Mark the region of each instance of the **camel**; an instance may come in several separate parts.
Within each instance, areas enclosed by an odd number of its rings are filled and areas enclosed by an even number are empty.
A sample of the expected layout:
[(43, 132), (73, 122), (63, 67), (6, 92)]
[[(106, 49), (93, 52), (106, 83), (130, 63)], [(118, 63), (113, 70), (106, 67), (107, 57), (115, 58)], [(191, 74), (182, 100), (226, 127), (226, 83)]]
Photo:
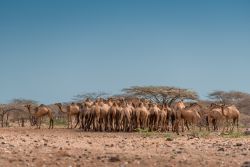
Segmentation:
[(137, 128), (141, 128), (145, 129), (147, 126), (148, 118), (149, 114), (150, 114), (148, 110), (144, 105), (142, 102), (140, 102), (138, 107), (135, 109), (136, 119)]
[(77, 122), (74, 128), (76, 128), (80, 121), (79, 119), (80, 113), (80, 108), (79, 104), (73, 103), (69, 104), (71, 105), (66, 106), (66, 109), (62, 107), (64, 106), (60, 103), (57, 103), (54, 105), (58, 106), (59, 110), (63, 113), (67, 113), (68, 124), (68, 128), (72, 128), (71, 129), (73, 128), (72, 117), (72, 116), (76, 118), (77, 120)]
[(223, 121), (224, 118), (222, 112), (221, 106), (215, 104), (211, 104), (208, 110), (206, 116), (207, 114), (207, 130), (210, 131), (210, 127), (211, 123), (213, 125), (213, 129), (214, 131), (219, 130), (218, 127), (219, 123)]
[(124, 129), (124, 123), (125, 113), (122, 107), (122, 104), (119, 100), (117, 104), (116, 120), (116, 131), (120, 131)]
[[(170, 116), (172, 125), (172, 131), (177, 133), (178, 135), (179, 133), (179, 125), (181, 122), (181, 111), (185, 108), (185, 104), (181, 101), (180, 101), (176, 103), (175, 103), (173, 107), (172, 111), (169, 116)], [(183, 123), (182, 126), (183, 128)]]
[(131, 121), (133, 110), (134, 112), (134, 107), (130, 104), (126, 103), (128, 102), (123, 102), (122, 107), (122, 111), (124, 114), (123, 123), (123, 127), (124, 129), (122, 130), (130, 132), (132, 131), (132, 125)]
[[(41, 118), (47, 115), (48, 116), (50, 120), (49, 129), (53, 129), (54, 125), (53, 116), (51, 109), (50, 109), (44, 105), (42, 103), (40, 106), (36, 107), (34, 107), (30, 105), (26, 105), (24, 106), (28, 109), (29, 113), (38, 121), (36, 123), (38, 128), (40, 129), (41, 125)], [(32, 108), (35, 111), (33, 112), (32, 113)]]
[(110, 124), (109, 127), (111, 131), (115, 131), (116, 129), (116, 121), (117, 123), (116, 119), (117, 119), (118, 106), (116, 102), (115, 101), (111, 107), (110, 107), (108, 115), (109, 123)]
[(235, 105), (227, 106), (224, 104), (221, 106), (222, 113), (225, 118), (226, 122), (226, 126), (224, 123), (223, 131), (223, 133), (226, 127), (228, 128), (226, 129), (229, 129), (230, 123), (229, 121), (231, 120), (233, 121), (232, 123), (232, 127), (230, 131), (233, 131), (234, 130), (235, 122), (237, 126), (237, 130), (239, 130), (239, 119), (240, 113), (238, 109), (237, 109)]
[(92, 126), (94, 130), (95, 128), (95, 124), (96, 126), (95, 122), (96, 112), (98, 113), (99, 109), (98, 104), (97, 106), (96, 102), (91, 103), (85, 102), (84, 102), (81, 113), (82, 113), (82, 128), (85, 130), (89, 130), (87, 131), (91, 130), (91, 126)]
[(110, 109), (110, 105), (112, 105), (111, 101), (109, 100), (106, 105), (106, 102), (105, 104), (103, 100), (101, 100), (98, 104), (100, 107), (100, 112), (99, 123), (99, 127), (100, 131), (103, 131), (103, 125), (104, 127), (104, 131), (107, 130), (108, 126), (108, 114)]
[[(202, 108), (203, 107), (198, 104), (199, 103), (194, 103), (192, 104), (188, 107), (187, 107), (182, 110), (181, 111), (181, 117), (183, 120), (188, 130), (189, 130), (189, 128), (188, 124), (192, 124), (194, 129), (195, 126), (193, 125), (195, 125), (199, 125), (201, 129), (201, 117), (199, 113), (199, 112)], [(182, 131), (184, 131), (184, 126), (182, 126)]]
[(161, 111), (156, 104), (149, 104), (149, 113), (148, 122), (149, 130), (154, 131), (152, 130), (157, 130), (159, 121), (159, 116), (161, 115), (159, 115)]
[(159, 120), (158, 124), (159, 128), (160, 131), (164, 131), (169, 130), (168, 123), (168, 118), (167, 120), (168, 116), (168, 113), (171, 112), (171, 108), (166, 105), (160, 105), (158, 106), (160, 110), (158, 114), (159, 114)]
[(100, 101), (95, 101), (91, 107), (90, 112), (89, 123), (88, 125), (89, 129), (92, 123), (93, 127), (93, 130), (98, 131), (100, 127), (100, 123), (99, 125), (100, 119), (101, 108), (99, 104), (98, 104), (99, 102)]

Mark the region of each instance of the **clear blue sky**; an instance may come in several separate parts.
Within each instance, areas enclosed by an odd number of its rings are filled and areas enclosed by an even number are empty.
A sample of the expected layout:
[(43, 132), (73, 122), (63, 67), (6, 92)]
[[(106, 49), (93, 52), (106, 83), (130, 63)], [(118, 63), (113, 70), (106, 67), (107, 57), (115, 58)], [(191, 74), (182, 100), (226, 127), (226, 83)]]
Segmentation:
[(75, 94), (86, 92), (105, 91), (111, 93), (117, 93), (123, 88), (138, 85), (165, 85), (194, 89), (203, 97), (213, 90), (236, 90), (250, 92), (250, 0), (200, 0), (194, 1), (120, 0), (98, 0), (79, 1), (61, 0), (43, 0), (39, 1), (29, 0), (0, 0), (0, 103), (5, 103), (14, 98), (22, 98), (33, 99), (43, 103), (50, 103), (58, 101), (70, 101)]

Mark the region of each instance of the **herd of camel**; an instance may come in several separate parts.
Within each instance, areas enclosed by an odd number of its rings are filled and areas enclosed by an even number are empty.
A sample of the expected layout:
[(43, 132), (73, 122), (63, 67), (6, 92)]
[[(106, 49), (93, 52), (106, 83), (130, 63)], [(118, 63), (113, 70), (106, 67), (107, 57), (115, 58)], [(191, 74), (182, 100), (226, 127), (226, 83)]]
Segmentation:
[[(59, 110), (67, 115), (68, 128), (74, 128), (78, 127), (86, 131), (106, 131), (110, 132), (117, 131), (131, 132), (136, 129), (147, 129), (151, 131), (170, 131), (170, 130), (179, 134), (181, 127), (182, 133), (186, 129), (188, 130), (197, 128), (206, 127), (207, 130), (219, 130), (220, 125), (222, 125), (223, 131), (228, 130), (233, 131), (236, 124), (239, 127), (239, 120), (240, 112), (234, 105), (230, 106), (214, 104), (207, 106), (200, 105), (199, 103), (185, 103), (182, 101), (175, 102), (170, 106), (156, 104), (144, 99), (135, 99), (131, 100), (117, 99), (98, 99), (93, 101), (87, 98), (83, 103), (72, 103), (68, 105), (63, 105), (60, 103), (55, 103)], [(53, 112), (48, 106), (44, 105), (37, 106), (31, 105), (27, 105), (25, 106), (32, 115), (35, 123), (39, 129), (41, 125), (41, 118), (44, 116), (48, 116), (50, 121), (49, 128), (53, 128)], [(76, 124), (73, 125), (74, 119)]]

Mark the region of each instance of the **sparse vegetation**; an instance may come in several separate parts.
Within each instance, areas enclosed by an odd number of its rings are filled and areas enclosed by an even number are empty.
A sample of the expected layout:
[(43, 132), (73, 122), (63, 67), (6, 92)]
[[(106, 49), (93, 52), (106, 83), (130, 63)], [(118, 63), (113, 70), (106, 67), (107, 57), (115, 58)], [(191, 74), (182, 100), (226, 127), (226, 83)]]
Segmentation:
[(164, 137), (167, 141), (173, 141), (175, 138), (174, 134), (170, 133), (166, 133), (165, 132)]
[(239, 131), (237, 131), (235, 132), (221, 133), (221, 136), (225, 138), (239, 138), (246, 137), (246, 136), (243, 132)]

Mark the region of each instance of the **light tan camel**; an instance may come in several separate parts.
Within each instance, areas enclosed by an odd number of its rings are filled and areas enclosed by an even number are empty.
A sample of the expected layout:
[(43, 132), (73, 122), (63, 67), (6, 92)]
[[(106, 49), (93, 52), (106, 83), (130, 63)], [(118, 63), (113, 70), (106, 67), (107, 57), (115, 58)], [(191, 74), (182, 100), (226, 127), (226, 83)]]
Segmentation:
[[(184, 122), (186, 126), (189, 131), (189, 126), (187, 125), (191, 124), (193, 128), (191, 129), (195, 130), (195, 125), (198, 125), (201, 129), (201, 117), (199, 113), (199, 112), (202, 108), (202, 106), (197, 103), (194, 103), (192, 104), (188, 107), (187, 107), (182, 110), (181, 111), (181, 117), (183, 120), (183, 124)], [(182, 126), (182, 131), (184, 131), (184, 126)]]
[(109, 122), (109, 130), (114, 131), (116, 130), (116, 124), (117, 120), (116, 122), (117, 118), (117, 112), (119, 112), (118, 109), (119, 111), (118, 105), (115, 101), (110, 108), (109, 111), (108, 115), (110, 116), (108, 116)]
[(149, 130), (153, 131), (158, 129), (158, 125), (160, 117), (160, 113), (161, 111), (157, 105), (155, 104), (149, 104), (149, 108), (148, 111), (149, 109), (148, 124)]
[(74, 128), (76, 128), (80, 121), (79, 119), (80, 113), (80, 107), (79, 105), (75, 103), (70, 103), (72, 104), (65, 106), (67, 107), (62, 107), (64, 106), (60, 103), (57, 103), (54, 105), (58, 106), (59, 110), (63, 113), (66, 113), (67, 114), (68, 124), (68, 128), (71, 128), (72, 130), (73, 126), (73, 122), (72, 117), (75, 117), (77, 121), (77, 122)]
[[(53, 118), (53, 114), (51, 110), (52, 109), (50, 109), (46, 106), (42, 104), (39, 106), (35, 106), (35, 107), (30, 105), (26, 105), (24, 106), (28, 109), (29, 113), (38, 121), (36, 123), (38, 128), (40, 129), (41, 125), (41, 118), (45, 116), (48, 116), (50, 121), (49, 128), (49, 129), (53, 129), (54, 125)], [(33, 108), (34, 112), (32, 110)]]
[(148, 109), (146, 108), (142, 102), (140, 102), (138, 107), (135, 110), (136, 116), (137, 128), (143, 128), (143, 129), (147, 128), (147, 125), (149, 113)]
[(207, 130), (210, 131), (210, 125), (212, 125), (214, 131), (219, 130), (219, 124), (223, 122), (224, 116), (223, 117), (221, 106), (215, 104), (211, 104), (207, 111), (206, 110), (207, 114), (206, 112), (207, 118)]
[(93, 102), (89, 99), (87, 98), (82, 104), (80, 108), (80, 116), (81, 128), (85, 130), (88, 130), (86, 129), (89, 113), (90, 113), (90, 109), (93, 104)]
[(184, 126), (183, 123), (181, 115), (181, 111), (185, 108), (185, 103), (184, 105), (183, 101), (178, 101), (180, 102), (175, 103), (173, 107), (171, 115), (172, 127), (172, 131), (177, 133), (178, 135), (179, 133), (179, 124), (182, 123), (181, 125), (182, 127)]
[(90, 112), (90, 126), (92, 121), (93, 130), (98, 131), (100, 127), (100, 123), (99, 125), (100, 120), (101, 108), (99, 104), (99, 101), (95, 101), (92, 106)]
[(168, 113), (171, 112), (171, 108), (166, 105), (160, 105), (158, 106), (160, 110), (159, 113), (159, 124), (158, 122), (159, 130), (161, 131), (165, 131), (169, 130), (168, 123), (168, 118), (167, 120), (168, 116)]
[(108, 115), (109, 111), (112, 104), (110, 100), (106, 102), (106, 101), (101, 100), (98, 104), (100, 108), (99, 126), (99, 130), (102, 131), (106, 131), (108, 128), (108, 122), (109, 124)]
[(228, 106), (222, 105), (221, 110), (222, 108), (222, 113), (225, 118), (226, 122), (226, 126), (224, 123), (223, 131), (223, 133), (226, 127), (227, 127), (228, 130), (230, 125), (230, 120), (232, 120), (232, 127), (230, 131), (233, 131), (234, 129), (235, 123), (237, 126), (237, 131), (239, 128), (239, 123), (238, 123), (239, 121), (240, 113), (238, 109), (237, 109), (235, 105)]
[(130, 132), (132, 131), (132, 125), (131, 121), (132, 115), (134, 108), (131, 104), (128, 104), (128, 103), (124, 101), (121, 106), (122, 108), (122, 113), (124, 113), (123, 126), (124, 129), (122, 130)]

